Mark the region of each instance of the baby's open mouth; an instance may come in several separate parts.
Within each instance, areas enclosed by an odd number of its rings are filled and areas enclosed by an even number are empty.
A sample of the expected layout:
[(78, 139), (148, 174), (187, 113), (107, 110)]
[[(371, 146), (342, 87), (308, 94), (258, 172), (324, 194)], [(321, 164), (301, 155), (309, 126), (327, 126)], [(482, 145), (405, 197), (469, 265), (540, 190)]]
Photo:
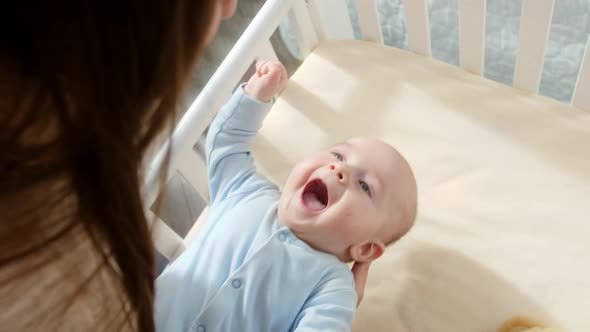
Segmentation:
[(327, 187), (323, 181), (319, 179), (314, 179), (308, 183), (305, 187), (303, 191), (302, 198), (303, 204), (308, 208), (313, 211), (320, 211), (326, 208), (328, 204), (329, 199)]

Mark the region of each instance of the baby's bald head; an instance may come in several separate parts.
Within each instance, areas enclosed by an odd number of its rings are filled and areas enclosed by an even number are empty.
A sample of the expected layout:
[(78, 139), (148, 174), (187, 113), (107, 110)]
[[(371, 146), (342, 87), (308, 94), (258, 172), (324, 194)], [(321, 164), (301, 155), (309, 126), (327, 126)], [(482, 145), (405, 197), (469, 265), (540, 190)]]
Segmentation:
[(375, 162), (374, 166), (377, 172), (381, 174), (381, 178), (383, 183), (385, 198), (382, 207), (384, 221), (382, 226), (377, 235), (385, 245), (389, 245), (399, 239), (409, 231), (413, 225), (417, 214), (417, 187), (414, 174), (407, 160), (397, 150), (387, 143), (378, 139), (366, 137), (359, 137), (348, 140), (353, 144), (357, 144), (363, 146), (378, 158), (378, 162)]
[(405, 235), (413, 227), (417, 213), (417, 187), (414, 174), (409, 164), (405, 158), (394, 148), (397, 160), (396, 166), (392, 171), (394, 174), (394, 184), (392, 190), (392, 204), (390, 208), (391, 212), (391, 218), (386, 222), (383, 234), (385, 235), (384, 243), (388, 245), (396, 241)]

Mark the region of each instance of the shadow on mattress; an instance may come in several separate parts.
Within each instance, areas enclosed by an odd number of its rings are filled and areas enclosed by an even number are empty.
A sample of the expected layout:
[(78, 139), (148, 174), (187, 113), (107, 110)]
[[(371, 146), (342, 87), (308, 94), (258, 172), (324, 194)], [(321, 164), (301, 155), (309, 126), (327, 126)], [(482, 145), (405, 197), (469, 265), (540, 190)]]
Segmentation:
[(388, 252), (387, 256), (372, 267), (371, 278), (368, 283), (364, 302), (359, 309), (354, 325), (354, 331), (456, 331), (483, 332), (494, 331), (507, 318), (517, 315), (537, 317), (550, 323), (554, 321), (544, 309), (525, 294), (500, 276), (474, 260), (459, 252), (416, 241), (408, 241), (404, 247)]

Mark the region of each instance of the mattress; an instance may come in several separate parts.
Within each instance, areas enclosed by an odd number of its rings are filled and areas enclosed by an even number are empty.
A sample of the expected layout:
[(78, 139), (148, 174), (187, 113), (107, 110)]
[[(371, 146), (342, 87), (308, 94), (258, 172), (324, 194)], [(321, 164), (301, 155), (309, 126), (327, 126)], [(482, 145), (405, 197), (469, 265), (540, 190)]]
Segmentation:
[(590, 307), (590, 177), (590, 114), (541, 96), (532, 95), (465, 72), (444, 63), (401, 50), (362, 41), (324, 42), (309, 56), (290, 80), (265, 121), (254, 150), (259, 169), (280, 185), (284, 182), (292, 166), (306, 155), (356, 135), (368, 135), (383, 138), (399, 149), (409, 160), (416, 174), (419, 188), (419, 213), (414, 229), (372, 265), (364, 299), (354, 322), (354, 331), (492, 331), (505, 320), (516, 315), (531, 316), (572, 331), (590, 331), (590, 319), (587, 312)]

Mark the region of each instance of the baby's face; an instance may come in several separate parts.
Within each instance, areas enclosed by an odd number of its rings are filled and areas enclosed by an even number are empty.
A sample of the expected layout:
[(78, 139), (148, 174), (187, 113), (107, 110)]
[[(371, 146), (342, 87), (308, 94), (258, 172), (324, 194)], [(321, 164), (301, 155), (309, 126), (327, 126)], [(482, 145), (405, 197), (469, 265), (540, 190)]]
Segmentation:
[(408, 230), (411, 225), (415, 211), (416, 193), (414, 177), (408, 164), (398, 152), (386, 143), (375, 139), (362, 137), (351, 139), (330, 149), (311, 156), (297, 164), (292, 171), (284, 187), (279, 206), (279, 220), (288, 227), (301, 239), (316, 249), (334, 254), (344, 261), (369, 261), (378, 257), (383, 251), (384, 245)]

